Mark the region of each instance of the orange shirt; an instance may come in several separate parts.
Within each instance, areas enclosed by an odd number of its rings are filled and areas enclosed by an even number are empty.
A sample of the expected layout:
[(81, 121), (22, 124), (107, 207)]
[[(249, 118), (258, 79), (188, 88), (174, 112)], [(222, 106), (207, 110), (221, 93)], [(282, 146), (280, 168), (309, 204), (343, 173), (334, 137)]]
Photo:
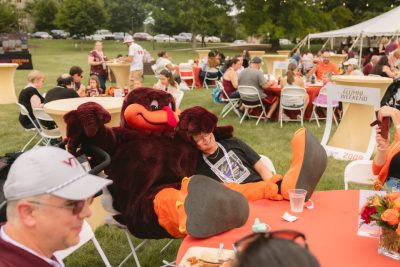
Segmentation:
[(330, 72), (335, 75), (338, 75), (339, 73), (338, 69), (330, 60), (328, 64), (325, 64), (322, 60), (320, 63), (319, 61), (316, 71), (317, 79), (320, 80), (322, 80), (325, 72)]
[(383, 185), (388, 177), (390, 165), (391, 161), (396, 154), (400, 152), (400, 145), (399, 138), (396, 136), (394, 141), (389, 147), (386, 153), (385, 158), (385, 163), (381, 166), (376, 165), (374, 161), (373, 162), (372, 167), (372, 171), (374, 175), (378, 175), (377, 181), (375, 181), (379, 183), (375, 184), (375, 188), (376, 190), (380, 190)]

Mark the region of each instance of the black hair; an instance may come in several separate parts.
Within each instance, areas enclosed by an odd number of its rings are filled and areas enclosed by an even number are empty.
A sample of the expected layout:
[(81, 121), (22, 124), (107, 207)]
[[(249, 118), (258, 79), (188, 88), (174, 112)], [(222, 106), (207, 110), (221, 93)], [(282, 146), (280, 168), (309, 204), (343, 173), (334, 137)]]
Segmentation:
[(73, 79), (72, 76), (68, 75), (62, 75), (57, 78), (57, 86), (65, 87), (66, 89), (67, 85), (71, 85), (73, 83)]
[(83, 71), (79, 66), (72, 66), (70, 69), (69, 74), (72, 76), (76, 74), (80, 75), (84, 72)]
[[(240, 57), (236, 56), (234, 57), (233, 58), (226, 61), (224, 68), (226, 70), (234, 64), (236, 64), (239, 60), (239, 58)], [(241, 57), (243, 56), (239, 56)]]
[(258, 266), (281, 267), (318, 267), (320, 266), (316, 258), (305, 248), (290, 240), (281, 238), (271, 238), (259, 237), (249, 244), (239, 255), (233, 267), (249, 267)]

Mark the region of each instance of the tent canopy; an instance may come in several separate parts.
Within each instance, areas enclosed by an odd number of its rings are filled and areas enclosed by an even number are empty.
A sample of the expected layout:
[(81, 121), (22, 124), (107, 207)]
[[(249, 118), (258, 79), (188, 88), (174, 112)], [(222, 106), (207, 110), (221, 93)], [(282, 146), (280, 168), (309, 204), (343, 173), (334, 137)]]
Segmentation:
[(322, 38), (341, 37), (346, 37), (350, 36), (354, 37), (359, 36), (363, 37), (382, 36), (389, 36), (398, 34), (400, 29), (400, 6), (378, 16), (368, 20), (352, 26), (341, 29), (319, 33), (309, 34), (308, 37), (310, 39)]

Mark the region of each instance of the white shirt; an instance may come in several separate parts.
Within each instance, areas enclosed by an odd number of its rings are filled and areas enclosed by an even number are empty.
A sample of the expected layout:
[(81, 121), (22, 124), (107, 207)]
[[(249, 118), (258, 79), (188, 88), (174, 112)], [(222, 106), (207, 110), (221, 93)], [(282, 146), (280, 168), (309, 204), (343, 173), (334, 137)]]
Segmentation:
[(167, 69), (166, 65), (171, 64), (172, 66), (172, 63), (168, 58), (160, 57), (156, 60), (156, 73), (159, 74), (163, 69)]
[(129, 50), (128, 55), (133, 57), (133, 61), (131, 62), (130, 71), (143, 70), (143, 62), (144, 52), (143, 48), (139, 45), (135, 43), (133, 43), (129, 46)]
[(4, 230), (4, 227), (1, 227), (0, 232), (0, 238), (4, 240), (4, 241), (22, 249), (42, 259), (51, 265), (55, 267), (65, 267), (65, 266), (61, 260), (57, 258), (57, 261), (53, 260), (49, 258), (38, 255), (37, 253), (20, 243), (14, 240), (9, 236), (8, 236)]
[(160, 81), (159, 81), (152, 87), (155, 89), (157, 89), (168, 92), (169, 93), (177, 100), (178, 95), (178, 91), (179, 91), (178, 87), (175, 87), (169, 84), (167, 85), (169, 86), (162, 85)]

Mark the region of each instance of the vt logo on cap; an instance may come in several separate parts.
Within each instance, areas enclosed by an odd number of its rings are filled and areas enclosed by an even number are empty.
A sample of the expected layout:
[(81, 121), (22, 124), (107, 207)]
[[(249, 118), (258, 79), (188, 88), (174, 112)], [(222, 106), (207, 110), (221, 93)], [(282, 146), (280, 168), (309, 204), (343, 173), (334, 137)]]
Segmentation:
[(78, 164), (78, 163), (75, 157), (69, 157), (68, 159), (61, 161), (64, 163), (72, 167), (76, 167)]

